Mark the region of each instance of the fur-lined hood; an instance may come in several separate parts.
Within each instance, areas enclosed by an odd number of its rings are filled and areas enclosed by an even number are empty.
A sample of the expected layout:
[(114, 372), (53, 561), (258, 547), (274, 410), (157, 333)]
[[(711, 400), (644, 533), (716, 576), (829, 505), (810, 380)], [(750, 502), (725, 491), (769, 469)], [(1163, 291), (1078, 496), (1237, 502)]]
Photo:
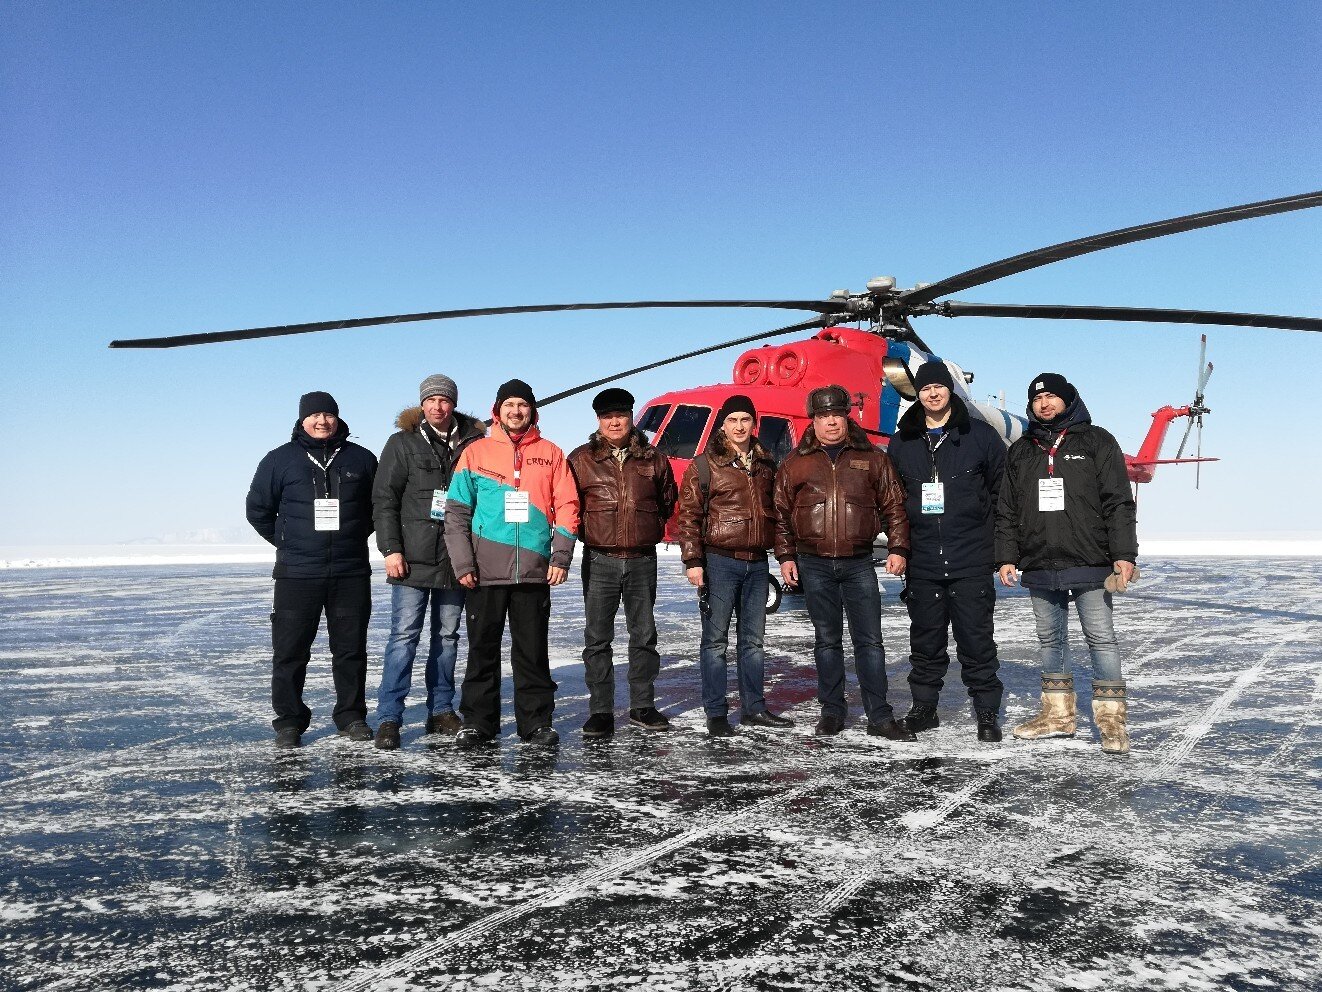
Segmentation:
[[(718, 427), (709, 437), (703, 453), (713, 461), (722, 464), (727, 464), (733, 461), (737, 454), (735, 449), (731, 447), (723, 429)], [(754, 460), (767, 462), (774, 468), (774, 459), (761, 443), (757, 436), (753, 435), (751, 439), (751, 450)]]
[[(849, 420), (845, 443), (847, 447), (858, 450), (873, 450), (875, 447), (862, 427), (853, 420)], [(796, 449), (800, 455), (807, 455), (819, 450), (823, 447), (818, 440), (811, 424), (806, 430)]]
[[(645, 459), (653, 458), (658, 454), (655, 448), (649, 443), (644, 435), (635, 427), (629, 436), (628, 451), (630, 457)], [(612, 446), (598, 431), (594, 431), (588, 438), (589, 453), (595, 460), (600, 461), (611, 456)]]
[[(471, 416), (454, 411), (454, 415), (458, 428), (458, 438), (462, 439), (469, 436), (480, 437), (487, 435), (487, 426), (481, 421)], [(423, 420), (423, 414), (420, 406), (410, 406), (400, 412), (395, 421), (395, 427), (400, 430), (411, 433), (416, 432)]]
[[(904, 440), (911, 440), (921, 437), (926, 431), (926, 421), (923, 405), (915, 401), (900, 419), (897, 426), (897, 432)], [(949, 433), (967, 434), (970, 428), (970, 417), (967, 406), (959, 396), (952, 394), (950, 402), (951, 414), (946, 426)]]

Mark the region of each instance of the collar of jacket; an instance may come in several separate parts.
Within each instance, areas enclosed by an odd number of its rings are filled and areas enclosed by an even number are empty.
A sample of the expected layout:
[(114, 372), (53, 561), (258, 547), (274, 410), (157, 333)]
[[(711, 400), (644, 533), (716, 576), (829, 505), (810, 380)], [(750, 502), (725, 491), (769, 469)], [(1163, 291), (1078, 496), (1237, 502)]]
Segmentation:
[(309, 450), (331, 452), (337, 450), (348, 440), (349, 430), (345, 421), (340, 420), (335, 435), (323, 441), (312, 437), (303, 429), (301, 421), (296, 421), (291, 436), (292, 441)]
[[(493, 426), (488, 436), (490, 440), (514, 448), (514, 443), (507, 431), (497, 421)], [(522, 448), (530, 445), (541, 438), (540, 432), (536, 424), (532, 424), (524, 432), (518, 447)]]
[[(874, 450), (874, 446), (861, 426), (850, 419), (845, 444), (847, 448), (858, 450)], [(821, 450), (822, 446), (815, 433), (813, 427), (809, 426), (805, 431), (803, 436), (796, 449), (799, 454), (806, 455)]]
[[(487, 431), (486, 426), (475, 418), (455, 411), (453, 415), (457, 424), (454, 436), (456, 444), (469, 438), (486, 436)], [(413, 406), (402, 409), (395, 421), (395, 428), (410, 433), (418, 432), (423, 419), (423, 414), (420, 406)]]
[[(635, 428), (629, 436), (627, 449), (630, 457), (644, 459), (653, 457), (656, 449), (648, 443), (644, 435)], [(593, 431), (588, 440), (590, 453), (594, 460), (602, 461), (610, 457), (613, 447), (598, 431)]]
[[(704, 453), (712, 463), (722, 465), (731, 464), (737, 456), (736, 450), (730, 445), (723, 429), (716, 429), (711, 435), (705, 448)], [(751, 452), (753, 456), (754, 462), (765, 462), (775, 468), (774, 460), (754, 434), (751, 440)]]
[[(923, 436), (927, 431), (924, 408), (920, 402), (915, 402), (900, 419), (897, 426), (897, 432), (904, 440), (912, 440)], [(950, 417), (945, 425), (948, 431), (966, 435), (970, 429), (971, 420), (967, 406), (960, 397), (952, 394), (950, 406), (951, 410)]]

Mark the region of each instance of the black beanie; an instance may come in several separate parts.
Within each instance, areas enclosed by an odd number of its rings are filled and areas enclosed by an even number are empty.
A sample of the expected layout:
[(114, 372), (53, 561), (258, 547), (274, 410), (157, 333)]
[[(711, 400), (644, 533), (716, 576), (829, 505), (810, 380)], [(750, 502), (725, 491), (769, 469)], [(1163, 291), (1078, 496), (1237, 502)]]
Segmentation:
[(914, 378), (916, 390), (921, 391), (925, 386), (933, 384), (941, 385), (954, 392), (954, 383), (950, 371), (943, 361), (933, 360), (920, 365)]
[(727, 398), (719, 410), (716, 421), (716, 429), (721, 429), (726, 418), (733, 413), (746, 413), (756, 420), (757, 416), (756, 410), (752, 401), (748, 396), (741, 394), (736, 394)]
[(592, 401), (592, 408), (598, 416), (609, 413), (634, 410), (635, 400), (633, 395), (623, 388), (611, 387), (600, 392)]
[(1067, 381), (1065, 377), (1057, 373), (1043, 372), (1034, 377), (1028, 388), (1028, 401), (1030, 406), (1038, 393), (1049, 392), (1061, 398), (1067, 405), (1072, 404), (1077, 397), (1077, 392), (1074, 386)]
[(302, 395), (300, 399), (298, 416), (301, 421), (314, 414), (323, 413), (339, 416), (339, 408), (334, 398), (329, 393), (322, 391), (312, 391)]

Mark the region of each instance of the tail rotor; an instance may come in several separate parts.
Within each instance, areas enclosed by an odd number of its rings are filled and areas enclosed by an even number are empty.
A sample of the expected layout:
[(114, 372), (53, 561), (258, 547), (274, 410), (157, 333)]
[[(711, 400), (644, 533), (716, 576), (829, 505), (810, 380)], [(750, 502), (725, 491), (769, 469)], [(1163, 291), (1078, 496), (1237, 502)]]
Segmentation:
[(1200, 356), (1198, 364), (1196, 390), (1193, 402), (1189, 405), (1187, 414), (1189, 421), (1176, 454), (1177, 460), (1182, 458), (1188, 440), (1193, 429), (1197, 427), (1196, 448), (1196, 489), (1200, 487), (1201, 451), (1201, 442), (1204, 416), (1212, 411), (1204, 402), (1206, 385), (1213, 371), (1213, 364), (1206, 361), (1207, 338), (1205, 334), (1201, 336)]

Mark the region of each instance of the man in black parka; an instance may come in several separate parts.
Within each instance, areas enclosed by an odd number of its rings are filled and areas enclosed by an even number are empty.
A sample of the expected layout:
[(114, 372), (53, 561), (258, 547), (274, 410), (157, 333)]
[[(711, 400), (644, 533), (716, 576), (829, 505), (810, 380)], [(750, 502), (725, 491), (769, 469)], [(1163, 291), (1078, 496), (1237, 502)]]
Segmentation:
[(463, 448), (486, 433), (483, 423), (456, 411), (458, 387), (447, 375), (433, 374), (421, 382), (419, 405), (403, 410), (395, 422), (399, 430), (389, 438), (383, 450), (374, 488), (374, 508), (377, 542), (392, 589), (391, 632), (385, 649), (377, 709), (376, 747), (387, 750), (400, 747), (399, 733), (418, 645), (430, 612), (430, 636), (424, 674), (427, 712), (425, 733), (457, 734), (463, 723), (454, 711), (455, 674), (459, 626), (466, 594), (453, 573), (444, 539), (445, 506), (453, 468)]
[(312, 715), (302, 698), (306, 669), (323, 610), (326, 614), (336, 698), (333, 718), (340, 735), (363, 742), (373, 736), (365, 720), (366, 638), (371, 612), (370, 571), (367, 540), (373, 529), (371, 492), (378, 461), (370, 451), (348, 440), (349, 431), (331, 394), (317, 391), (303, 395), (290, 441), (266, 454), (258, 466), (247, 497), (246, 516), (253, 528), (277, 549), (272, 630), (273, 655), (272, 698), (277, 747), (298, 747)]
[(905, 486), (911, 543), (905, 598), (911, 621), (910, 647), (912, 707), (904, 720), (915, 733), (938, 726), (937, 702), (949, 664), (947, 628), (953, 628), (961, 676), (976, 711), (979, 741), (1000, 742), (998, 720), (1003, 691), (994, 636), (994, 516), (1006, 458), (1005, 444), (996, 430), (982, 420), (972, 418), (964, 401), (954, 393), (953, 379), (946, 364), (936, 359), (921, 365), (915, 377), (919, 400), (902, 417), (887, 450)]

